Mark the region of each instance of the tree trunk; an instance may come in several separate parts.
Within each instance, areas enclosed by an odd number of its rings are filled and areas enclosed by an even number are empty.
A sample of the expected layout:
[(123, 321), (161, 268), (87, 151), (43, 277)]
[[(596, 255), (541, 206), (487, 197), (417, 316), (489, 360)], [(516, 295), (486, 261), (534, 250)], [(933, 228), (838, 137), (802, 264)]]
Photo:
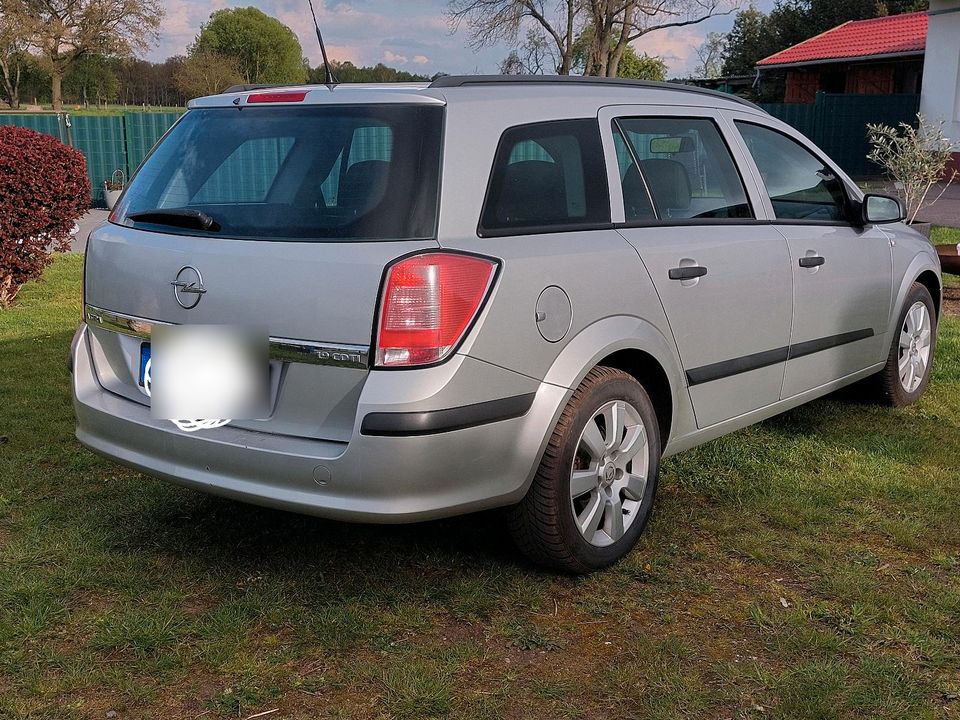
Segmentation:
[(14, 284), (13, 278), (12, 274), (6, 274), (0, 278), (0, 309), (4, 309), (10, 307), (16, 298), (21, 286)]
[(0, 71), (2, 71), (2, 75), (4, 90), (7, 97), (7, 101), (11, 109), (19, 109), (20, 105), (19, 94), (19, 85), (21, 70), (19, 63), (12, 72), (8, 60), (0, 60)]
[(616, 13), (611, 0), (596, 0), (590, 4), (592, 35), (588, 52), (586, 54), (586, 65), (584, 75), (603, 77), (607, 75), (610, 54), (612, 50), (612, 39)]
[(618, 41), (608, 59), (607, 75), (610, 77), (617, 77), (619, 72), (619, 66), (622, 58), (629, 44), (630, 30), (633, 24), (637, 8), (635, 3), (628, 3), (624, 13), (623, 23)]
[(54, 65), (51, 69), (51, 85), (53, 110), (59, 112), (63, 110), (62, 83), (63, 71)]
[(564, 36), (565, 47), (562, 50), (562, 59), (560, 71), (560, 75), (567, 75), (571, 74), (573, 55), (573, 47), (575, 40), (574, 36), (576, 5), (572, 0), (567, 0), (567, 15)]

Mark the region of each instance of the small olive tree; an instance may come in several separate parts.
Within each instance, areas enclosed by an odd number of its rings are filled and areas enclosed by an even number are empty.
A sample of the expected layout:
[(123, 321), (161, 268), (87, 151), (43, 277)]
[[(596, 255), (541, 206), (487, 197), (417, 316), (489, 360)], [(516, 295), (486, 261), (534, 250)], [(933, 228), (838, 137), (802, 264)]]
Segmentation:
[(945, 170), (952, 155), (952, 143), (944, 136), (941, 123), (930, 123), (919, 113), (917, 128), (902, 121), (898, 129), (882, 124), (867, 124), (868, 136), (872, 149), (866, 157), (882, 167), (894, 182), (898, 194), (906, 209), (908, 222), (913, 223), (921, 209), (931, 206), (944, 194), (946, 187), (930, 200), (930, 190), (940, 181), (945, 179), (947, 186), (956, 178), (956, 170), (945, 176)]

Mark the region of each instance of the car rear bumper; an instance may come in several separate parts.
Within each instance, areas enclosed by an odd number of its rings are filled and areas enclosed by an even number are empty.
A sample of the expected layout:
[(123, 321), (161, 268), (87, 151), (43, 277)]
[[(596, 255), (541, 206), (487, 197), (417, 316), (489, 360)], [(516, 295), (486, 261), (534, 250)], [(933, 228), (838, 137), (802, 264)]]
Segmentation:
[[(74, 401), (78, 440), (93, 451), (152, 475), (203, 491), (245, 501), (329, 518), (382, 523), (419, 521), (510, 504), (522, 498), (535, 471), (543, 449), (569, 390), (488, 365), (483, 372), (508, 374), (511, 389), (528, 382), (528, 392), (511, 395), (482, 408), (471, 405), (466, 413), (450, 413), (451, 408), (427, 408), (421, 398), (403, 403), (405, 372), (371, 372), (361, 395), (354, 432), (348, 443), (277, 435), (231, 427), (186, 434), (167, 421), (152, 419), (147, 407), (103, 389), (95, 375), (84, 324), (78, 331), (72, 350)], [(445, 378), (451, 372), (432, 368)], [(361, 431), (362, 421), (369, 416), (368, 427)], [(460, 363), (480, 362), (459, 357)], [(457, 372), (471, 372), (469, 365)]]

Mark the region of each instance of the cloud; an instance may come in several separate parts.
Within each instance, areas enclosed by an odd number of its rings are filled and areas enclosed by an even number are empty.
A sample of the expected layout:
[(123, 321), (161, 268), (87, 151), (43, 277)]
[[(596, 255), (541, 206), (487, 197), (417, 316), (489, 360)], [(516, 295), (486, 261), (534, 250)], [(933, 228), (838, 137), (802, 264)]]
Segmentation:
[(634, 49), (638, 52), (661, 57), (668, 65), (670, 76), (680, 76), (689, 75), (697, 61), (696, 51), (705, 38), (706, 30), (694, 27), (680, 27), (654, 31), (642, 37), (633, 43)]
[(427, 56), (418, 54), (414, 56), (412, 61), (416, 64), (423, 65), (427, 64), (431, 61)]
[(408, 58), (403, 55), (397, 54), (387, 49), (383, 54), (383, 61), (388, 64), (405, 64), (408, 62)]
[(361, 53), (359, 49), (353, 46), (348, 45), (330, 44), (326, 44), (327, 53), (331, 60), (335, 59), (341, 62), (349, 62), (355, 65), (362, 64), (361, 59)]

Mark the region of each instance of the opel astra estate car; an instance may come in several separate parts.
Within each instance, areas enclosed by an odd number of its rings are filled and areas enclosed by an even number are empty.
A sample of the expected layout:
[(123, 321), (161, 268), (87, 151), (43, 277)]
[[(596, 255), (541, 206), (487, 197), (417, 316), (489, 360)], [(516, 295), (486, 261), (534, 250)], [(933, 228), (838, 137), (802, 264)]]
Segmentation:
[[(739, 98), (689, 87), (611, 80), (443, 77), (431, 84), (241, 87), (195, 101), (143, 163), (107, 222), (91, 233), (86, 254), (84, 319), (71, 348), (78, 439), (90, 449), (155, 476), (230, 498), (336, 519), (385, 523), (419, 521), (504, 506), (518, 547), (534, 561), (563, 571), (586, 572), (611, 564), (630, 550), (651, 516), (661, 459), (858, 382), (879, 402), (898, 407), (917, 401), (929, 382), (941, 302), (940, 267), (930, 243), (906, 226), (897, 200), (862, 192), (828, 157), (795, 130)], [(145, 376), (157, 329), (189, 325), (263, 327), (269, 408), (262, 417), (188, 425), (154, 417)]]

